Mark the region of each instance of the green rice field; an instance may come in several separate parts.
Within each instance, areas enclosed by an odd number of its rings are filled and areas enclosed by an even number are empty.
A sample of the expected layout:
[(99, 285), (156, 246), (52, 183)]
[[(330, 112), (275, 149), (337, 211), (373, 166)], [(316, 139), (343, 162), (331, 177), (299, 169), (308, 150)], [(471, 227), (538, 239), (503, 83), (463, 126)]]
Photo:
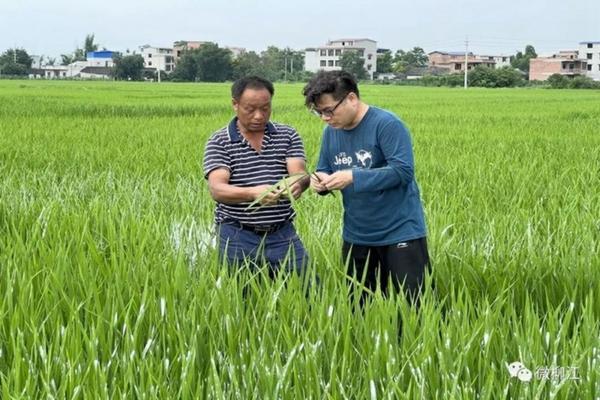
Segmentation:
[[(377, 291), (361, 312), (349, 292), (341, 255), (342, 198), (306, 192), (296, 204), (296, 227), (310, 254), (309, 279), (319, 276), (319, 284), (308, 285), (296, 276), (267, 277), (243, 271), (231, 275), (217, 259), (212, 229), (213, 205), (201, 169), (204, 145), (211, 133), (226, 124), (233, 115), (228, 84), (198, 84), (29, 81), (0, 81), (0, 399), (174, 398), (189, 399), (600, 399), (600, 92), (535, 89), (455, 89), (362, 85), (361, 96), (367, 103), (392, 110), (406, 122), (412, 134), (418, 180), (426, 212), (434, 289), (426, 291), (418, 313), (400, 296), (384, 297)], [(301, 84), (276, 84), (272, 120), (295, 126), (304, 140), (310, 171), (316, 164), (323, 123), (304, 109)], [(523, 369), (513, 378), (507, 366), (521, 361)], [(530, 372), (529, 380), (522, 379), (524, 368)]]

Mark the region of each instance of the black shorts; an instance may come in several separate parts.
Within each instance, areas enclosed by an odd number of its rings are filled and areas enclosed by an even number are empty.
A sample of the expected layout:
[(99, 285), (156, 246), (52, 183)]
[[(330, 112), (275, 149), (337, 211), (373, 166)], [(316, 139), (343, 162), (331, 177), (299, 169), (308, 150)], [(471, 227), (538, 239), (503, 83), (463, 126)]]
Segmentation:
[(429, 258), (426, 237), (384, 246), (372, 246), (354, 245), (344, 241), (342, 252), (344, 262), (347, 262), (348, 268), (347, 273), (360, 281), (364, 278), (364, 283), (367, 288), (374, 291), (378, 284), (384, 294), (391, 289), (398, 291), (402, 288), (409, 301), (417, 301), (423, 289), (423, 283), (426, 272), (429, 268)]

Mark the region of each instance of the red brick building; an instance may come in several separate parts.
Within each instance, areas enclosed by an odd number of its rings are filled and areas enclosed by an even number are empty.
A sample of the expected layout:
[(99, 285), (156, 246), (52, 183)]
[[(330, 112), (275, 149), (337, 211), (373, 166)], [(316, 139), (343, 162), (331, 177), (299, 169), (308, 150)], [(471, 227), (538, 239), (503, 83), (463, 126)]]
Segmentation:
[(529, 80), (535, 80), (544, 81), (554, 74), (560, 74), (572, 78), (579, 75), (586, 75), (587, 69), (587, 61), (578, 58), (577, 51), (562, 51), (550, 57), (540, 57), (530, 60), (529, 73)]

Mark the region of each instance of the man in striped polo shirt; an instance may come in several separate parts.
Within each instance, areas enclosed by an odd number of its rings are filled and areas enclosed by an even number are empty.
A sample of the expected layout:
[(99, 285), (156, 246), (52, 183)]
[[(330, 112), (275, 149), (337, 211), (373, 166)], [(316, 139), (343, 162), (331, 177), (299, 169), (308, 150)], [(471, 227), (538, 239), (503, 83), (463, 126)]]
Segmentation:
[[(306, 264), (307, 256), (304, 247), (297, 234), (292, 223), (295, 214), (289, 199), (278, 192), (272, 192), (263, 197), (267, 189), (286, 176), (305, 172), (305, 155), (302, 140), (293, 127), (270, 121), (271, 105), (274, 89), (272, 83), (259, 77), (252, 76), (238, 79), (232, 86), (232, 102), (236, 115), (227, 126), (213, 133), (206, 145), (203, 166), (211, 196), (216, 201), (215, 220), (219, 234), (219, 252), (222, 259), (226, 258), (231, 265), (239, 265), (246, 261), (255, 266), (268, 264), (271, 275), (282, 268), (300, 272)], [(291, 195), (297, 200), (310, 184), (307, 177), (290, 186)], [(249, 205), (260, 198), (260, 207), (248, 209)]]

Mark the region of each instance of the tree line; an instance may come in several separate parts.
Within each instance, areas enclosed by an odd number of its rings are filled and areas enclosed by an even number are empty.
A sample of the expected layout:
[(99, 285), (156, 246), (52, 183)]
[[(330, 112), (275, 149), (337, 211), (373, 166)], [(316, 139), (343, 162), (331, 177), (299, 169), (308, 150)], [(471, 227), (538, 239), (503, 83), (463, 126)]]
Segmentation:
[[(111, 76), (117, 80), (132, 80), (157, 79), (160, 72), (160, 80), (182, 82), (220, 82), (234, 80), (247, 75), (257, 75), (273, 81), (307, 81), (313, 73), (304, 70), (304, 53), (288, 48), (281, 49), (272, 45), (260, 53), (252, 51), (244, 52), (234, 57), (230, 50), (209, 42), (196, 49), (185, 50), (178, 61), (174, 70), (170, 73), (144, 67), (144, 60), (141, 54), (115, 54)], [(541, 84), (527, 81), (530, 59), (538, 57), (533, 45), (526, 45), (524, 52), (520, 51), (510, 58), (511, 66), (496, 69), (479, 65), (468, 72), (468, 86), (490, 87), (513, 87)], [(378, 55), (376, 73), (381, 74), (390, 73), (403, 74), (415, 69), (425, 69), (428, 64), (428, 56), (421, 47), (414, 47), (412, 50), (386, 51)], [(0, 57), (0, 76), (25, 76), (32, 72), (32, 59), (24, 49), (8, 49)], [(600, 82), (594, 82), (590, 77), (580, 76), (571, 79), (559, 74), (555, 74), (542, 84), (552, 88), (587, 88), (596, 89), (600, 88)], [(344, 51), (340, 57), (339, 62), (342, 69), (351, 72), (359, 79), (368, 79), (368, 73), (364, 67), (364, 58), (356, 51)], [(426, 86), (462, 86), (464, 82), (463, 74), (452, 74), (434, 75), (425, 73), (422, 79), (411, 83)], [(67, 65), (76, 61), (85, 61), (87, 53), (97, 51), (99, 46), (95, 41), (94, 34), (86, 35), (82, 47), (77, 47), (71, 54), (61, 54), (61, 65)], [(47, 58), (46, 63), (54, 66), (55, 59)]]

